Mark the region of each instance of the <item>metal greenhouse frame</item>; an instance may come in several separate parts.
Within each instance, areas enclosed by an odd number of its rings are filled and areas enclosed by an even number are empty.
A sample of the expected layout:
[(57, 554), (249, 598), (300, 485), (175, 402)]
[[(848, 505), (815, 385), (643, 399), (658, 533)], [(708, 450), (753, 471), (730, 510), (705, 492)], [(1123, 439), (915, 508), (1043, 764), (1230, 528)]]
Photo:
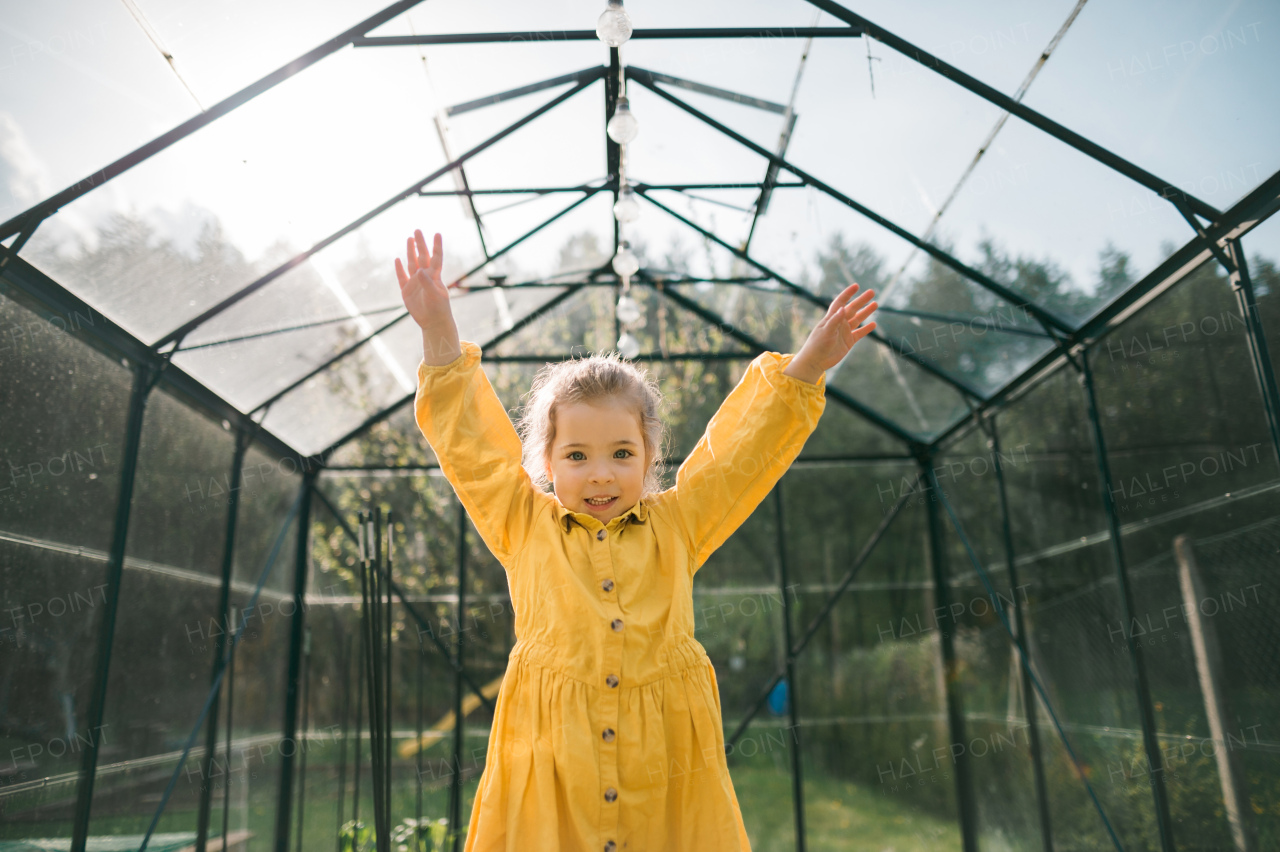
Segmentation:
[[(734, 245), (663, 203), (661, 193), (730, 188), (758, 190), (757, 218), (771, 193), (810, 187), (892, 233), (970, 282), (1033, 317), (1052, 347), (993, 392), (986, 392), (880, 331), (875, 343), (954, 389), (968, 405), (968, 413), (929, 438), (836, 387), (827, 386), (827, 397), (893, 439), (901, 452), (821, 458), (830, 463), (893, 459), (915, 463), (918, 488), (931, 495), (927, 513), (932, 590), (940, 609), (948, 607), (950, 583), (943, 539), (948, 525), (969, 547), (964, 529), (938, 482), (934, 464), (944, 448), (969, 435), (983, 434), (991, 450), (1001, 510), (1001, 540), (1012, 587), (1017, 587), (1016, 558), (994, 415), (1045, 377), (1063, 368), (1079, 375), (1086, 402), (1122, 611), (1127, 620), (1136, 613), (1088, 352), (1127, 318), (1207, 261), (1217, 261), (1229, 276), (1244, 329), (1273, 451), (1280, 460), (1280, 394), (1242, 242), (1246, 234), (1280, 207), (1280, 173), (1273, 174), (1232, 207), (1221, 211), (833, 1), (808, 0), (846, 26), (795, 28), (639, 29), (634, 39), (815, 38), (872, 38), (1165, 199), (1188, 223), (1188, 240), (1148, 274), (1084, 322), (1076, 322), (1000, 283), (790, 161), (686, 102), (675, 92), (684, 89), (786, 115), (783, 105), (639, 68), (625, 67), (625, 77), (769, 163), (767, 175), (740, 183), (635, 185), (636, 193), (652, 206), (751, 267), (755, 273), (716, 281), (742, 287), (773, 281), (795, 301), (825, 310), (830, 302), (753, 257), (748, 244)], [(317, 501), (327, 506), (354, 544), (355, 533), (316, 485), (326, 471), (391, 469), (331, 465), (333, 454), (412, 402), (412, 392), (368, 418), (319, 453), (302, 454), (261, 425), (272, 404), (332, 367), (409, 315), (403, 311), (339, 353), (315, 366), (248, 412), (241, 412), (172, 362), (191, 332), (401, 201), (421, 196), (460, 196), (468, 200), (480, 227), (474, 197), (495, 194), (562, 194), (571, 200), (558, 212), (504, 246), (483, 245), (486, 261), (457, 280), (464, 280), (599, 193), (620, 193), (621, 147), (605, 137), (609, 177), (590, 185), (474, 188), (464, 183), (467, 161), (603, 80), (605, 122), (614, 115), (624, 71), (618, 48), (611, 48), (609, 64), (529, 84), (450, 108), (453, 115), (549, 89), (569, 87), (491, 136), (149, 344), (104, 317), (75, 333), (130, 368), (133, 376), (123, 456), (124, 464), (109, 556), (88, 725), (102, 725), (117, 622), (134, 484), (149, 393), (160, 383), (231, 426), (236, 436), (218, 603), (225, 620), (229, 612), (241, 468), (253, 443), (292, 460), (305, 475), (294, 509), (298, 523), (292, 589), (295, 611), (290, 623), (285, 711), (280, 730), (286, 743), (298, 737), (303, 678), (309, 522)], [(94, 307), (25, 261), (20, 252), (42, 222), (72, 202), (343, 48), (372, 49), (411, 45), (595, 40), (591, 30), (396, 36), (367, 35), (422, 1), (400, 0), (127, 155), (0, 225), (0, 268), (6, 293), (44, 316), (94, 313)], [(783, 678), (796, 695), (796, 662), (916, 491), (904, 491), (867, 539), (817, 616), (802, 625), (784, 593), (785, 658), (726, 742), (733, 747)], [(1026, 653), (1023, 613), (1015, 598), (1011, 618), (1001, 610), (1002, 625), (1019, 658), (1022, 693), (1039, 695), (1055, 729), (1047, 731), (1033, 708), (1027, 712), (1043, 849), (1051, 850), (1048, 795), (1041, 753), (1045, 739), (1056, 738), (1076, 757)], [(1128, 635), (1126, 654), (1151, 777), (1151, 797), (1162, 850), (1175, 849), (1169, 802), (1142, 644)], [(634, 280), (744, 347), (741, 351), (672, 354), (644, 353), (635, 360), (749, 360), (770, 345), (668, 285), (685, 281), (642, 268)], [(575, 283), (492, 339), (478, 342), (490, 349), (592, 287), (616, 287), (618, 278), (606, 264)], [(940, 623), (947, 721), (953, 742), (965, 741), (964, 694), (955, 687), (954, 618)], [(99, 750), (94, 742), (83, 751), (71, 849), (85, 851)], [(955, 785), (963, 849), (978, 849), (975, 796), (967, 755), (956, 760)], [(282, 755), (274, 848), (286, 852), (292, 841), (296, 758)], [(213, 755), (219, 741), (218, 697), (227, 656), (225, 635), (218, 636), (203, 724), (205, 756)], [(493, 707), (464, 664), (427, 630), (454, 676), (457, 710), (467, 689), (492, 711)], [(806, 849), (801, 754), (790, 750), (796, 850)], [(781, 488), (773, 494), (782, 589), (789, 583)], [(201, 802), (198, 849), (205, 852), (212, 792), (206, 786)], [(489, 361), (541, 363), (562, 355), (534, 352), (485, 358)], [(1117, 850), (1123, 848), (1085, 774), (1079, 775)], [(456, 171), (464, 175), (459, 190), (431, 189), (433, 182)], [(428, 622), (389, 576), (390, 588), (420, 625)], [(970, 547), (972, 566), (995, 601), (998, 593)], [(460, 773), (453, 773), (454, 825), (460, 818)], [(896, 308), (900, 314), (944, 322), (953, 318)], [(513, 284), (498, 281), (487, 287), (550, 287), (541, 281)], [(458, 712), (454, 742), (461, 743), (464, 714)], [(457, 612), (465, 606), (465, 585), (459, 580)], [(798, 733), (798, 710), (791, 700), (790, 723)], [(465, 548), (459, 546), (459, 577), (465, 575)], [(466, 535), (466, 519), (459, 506), (459, 538)]]

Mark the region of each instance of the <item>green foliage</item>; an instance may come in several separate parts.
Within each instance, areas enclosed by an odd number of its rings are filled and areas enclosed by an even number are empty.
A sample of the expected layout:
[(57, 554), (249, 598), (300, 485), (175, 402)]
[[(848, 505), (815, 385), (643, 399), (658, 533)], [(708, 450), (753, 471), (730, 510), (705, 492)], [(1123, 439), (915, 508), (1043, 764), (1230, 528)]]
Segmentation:
[[(448, 818), (444, 817), (433, 820), (426, 818), (419, 820), (412, 817), (406, 817), (391, 830), (391, 841), (393, 852), (440, 852), (452, 848), (455, 833), (450, 831)], [(340, 833), (340, 852), (369, 852), (376, 849), (376, 840), (374, 828), (361, 821), (348, 820), (342, 827)]]

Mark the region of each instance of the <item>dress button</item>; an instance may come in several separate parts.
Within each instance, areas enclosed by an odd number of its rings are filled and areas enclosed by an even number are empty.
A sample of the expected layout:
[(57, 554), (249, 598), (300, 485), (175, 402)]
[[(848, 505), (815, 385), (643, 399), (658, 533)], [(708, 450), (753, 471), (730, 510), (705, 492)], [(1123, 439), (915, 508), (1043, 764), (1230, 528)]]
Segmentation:
[(603, 591), (607, 592), (611, 592), (614, 587), (614, 581), (611, 579), (606, 579), (602, 584)]
[(615, 733), (613, 729), (609, 728), (603, 731), (602, 736), (605, 742), (612, 742), (615, 738)]
[(615, 852), (616, 848), (616, 843), (613, 840), (607, 841), (604, 847), (604, 852)]
[(613, 631), (621, 631), (623, 628), (623, 623), (621, 619), (614, 619), (611, 624)]
[(606, 801), (612, 803), (617, 799), (617, 793), (615, 788), (609, 787), (605, 792), (604, 797)]
[(606, 530), (602, 529), (598, 531), (597, 536), (598, 540), (604, 540), (606, 536)]
[(619, 684), (619, 680), (616, 675), (611, 674), (607, 677), (606, 682), (608, 686), (612, 688), (616, 688)]

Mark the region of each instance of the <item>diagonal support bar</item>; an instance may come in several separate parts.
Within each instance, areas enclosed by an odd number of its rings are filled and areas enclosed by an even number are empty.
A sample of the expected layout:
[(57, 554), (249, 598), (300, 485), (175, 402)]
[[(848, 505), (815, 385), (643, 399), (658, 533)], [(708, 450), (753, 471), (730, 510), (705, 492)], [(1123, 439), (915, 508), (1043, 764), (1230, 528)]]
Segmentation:
[(367, 32), (400, 15), (419, 4), (423, 0), (400, 0), (337, 36), (221, 101), (207, 110), (138, 148), (98, 171), (0, 225), (0, 240), (6, 239), (21, 230), (23, 219), (33, 215), (42, 220), (54, 214), (60, 208), (163, 150), (329, 55), (354, 42)]
[[(723, 333), (751, 347), (754, 353), (769, 351), (768, 345), (734, 326), (718, 314), (695, 301), (676, 291), (664, 287), (659, 288), (641, 276), (637, 281), (658, 290), (663, 295), (713, 325)], [(883, 430), (912, 447), (919, 445), (920, 439), (895, 423), (836, 388), (828, 386), (825, 393)]]
[[(251, 414), (267, 409), (278, 400), (317, 375), (362, 347), (391, 327), (409, 316), (409, 312), (404, 310), (389, 321), (311, 370), (255, 407)], [(462, 275), (448, 286), (452, 287), (481, 269), (493, 260), (499, 258), (519, 245), (529, 238), (576, 208), (592, 197), (603, 188), (599, 187), (586, 192), (583, 196), (508, 244)]]
[(791, 172), (808, 184), (813, 186), (953, 269), (960, 274), (989, 290), (1008, 302), (1024, 309), (1036, 316), (1039, 320), (1068, 333), (1074, 329), (1066, 320), (1020, 295), (934, 245), (925, 241), (810, 174), (704, 113), (656, 85), (648, 76), (632, 69), (631, 79), (768, 160)]
[(1198, 213), (1216, 222), (1221, 213), (1212, 206), (1045, 116), (945, 62), (939, 58), (882, 28), (831, 0), (806, 0), (811, 4), (854, 27), (858, 27), (869, 36), (1032, 125), (1167, 199), (1182, 197)]
[(447, 116), (453, 116), (523, 96), (570, 83), (578, 83), (594, 79), (602, 75), (603, 68), (597, 66), (497, 93), (448, 107), (444, 111)]
[[(416, 391), (407, 395), (375, 414), (320, 452), (315, 455), (322, 463), (340, 448), (415, 399)], [(514, 324), (511, 329), (506, 330), (482, 345), (482, 349), (494, 347), (508, 337), (515, 334), (553, 308), (583, 289), (584, 284), (574, 284)]]
[(455, 160), (443, 166), (355, 220), (274, 269), (166, 335), (150, 346), (157, 350), (172, 342), (180, 340), (197, 327), (305, 261), (311, 256), (355, 230), (405, 199), (417, 194), (422, 188), (498, 142), (588, 87), (593, 81), (587, 80), (553, 99), (468, 151)]
[[(815, 294), (787, 279), (753, 258), (746, 252), (732, 245), (656, 200), (646, 193), (638, 193), (648, 201), (716, 243), (806, 300), (826, 311), (830, 305), (830, 300)], [(948, 384), (960, 393), (979, 401), (985, 400), (984, 395), (975, 388), (943, 371), (925, 359), (908, 352), (890, 337), (886, 337), (877, 330), (871, 332), (869, 336), (901, 357)]]

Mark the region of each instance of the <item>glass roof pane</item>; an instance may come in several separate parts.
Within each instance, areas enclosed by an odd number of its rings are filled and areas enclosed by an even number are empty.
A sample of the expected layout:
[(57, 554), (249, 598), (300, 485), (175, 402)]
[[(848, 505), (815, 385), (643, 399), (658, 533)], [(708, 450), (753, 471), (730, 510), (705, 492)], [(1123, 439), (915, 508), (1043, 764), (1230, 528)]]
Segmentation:
[[(282, 243), (292, 254), (339, 230), (445, 162), (427, 110), (404, 110), (405, 97), (426, 99), (427, 82), (406, 72), (414, 69), (409, 55), (388, 49), (344, 52), (307, 70), (63, 209), (38, 230), (26, 253), (39, 265), (55, 268), (59, 281), (148, 342), (244, 285), (270, 266), (263, 261)], [(202, 238), (217, 230), (239, 262), (252, 264), (254, 273), (194, 278), (186, 267), (199, 265)], [(112, 245), (115, 266), (108, 277), (100, 264), (85, 263), (86, 250)], [(113, 213), (130, 217), (127, 228), (117, 219), (109, 232), (101, 233)], [(519, 132), (506, 140), (508, 154), (519, 149)], [(401, 123), (399, 132), (387, 132), (388, 115)], [(526, 109), (530, 110), (552, 98), (542, 93)]]
[(1195, 234), (1169, 201), (1024, 122), (1011, 119), (941, 220), (932, 242), (945, 248), (973, 267), (992, 266), (994, 279), (1076, 324), (1153, 268)]
[[(271, 406), (264, 425), (303, 453), (319, 452), (350, 432), (367, 419), (415, 392), (417, 367), (422, 359), (422, 334), (410, 318), (400, 322), (289, 393)], [(560, 293), (564, 288), (550, 287), (544, 289), (524, 288), (508, 291), (489, 290), (456, 296), (451, 305), (461, 339), (483, 344)], [(500, 311), (495, 302), (501, 296), (506, 306)]]
[(1280, 167), (1280, 112), (1260, 107), (1261, 82), (1280, 78), (1280, 56), (1270, 39), (1280, 26), (1280, 6), (1266, 0), (1241, 0), (1227, 5), (1173, 0), (1154, 7), (1138, 4), (1089, 3), (1025, 99), (1027, 105), (1218, 208), (1224, 210)]
[(6, 220), (39, 201), (91, 175), (110, 162), (199, 112), (195, 103), (121, 3), (111, 4), (43, 2), (5, 4), (4, 19), (0, 24), (0, 161), (0, 221)]

